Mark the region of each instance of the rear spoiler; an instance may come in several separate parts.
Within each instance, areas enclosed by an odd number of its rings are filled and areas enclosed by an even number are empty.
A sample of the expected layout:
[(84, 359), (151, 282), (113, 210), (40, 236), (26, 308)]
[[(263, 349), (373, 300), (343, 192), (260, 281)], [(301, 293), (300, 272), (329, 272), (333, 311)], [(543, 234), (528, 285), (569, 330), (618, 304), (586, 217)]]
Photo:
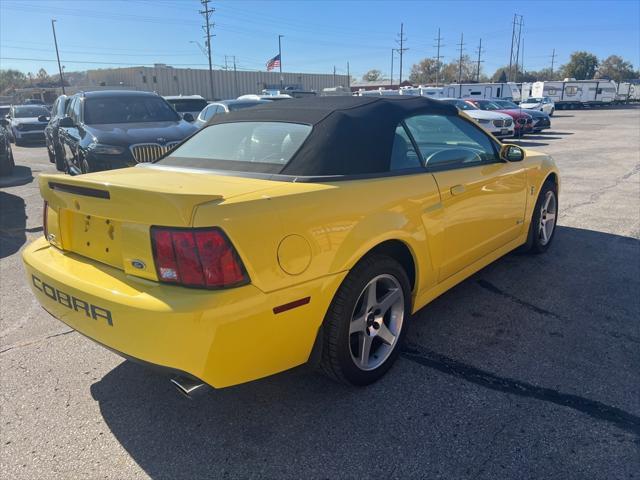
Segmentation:
[(42, 196), (52, 208), (69, 210), (105, 218), (127, 222), (142, 223), (148, 225), (191, 226), (196, 207), (209, 202), (225, 200), (221, 194), (192, 193), (169, 186), (158, 185), (153, 187), (136, 185), (127, 185), (92, 179), (90, 176), (76, 176), (42, 174), (39, 178), (39, 185)]

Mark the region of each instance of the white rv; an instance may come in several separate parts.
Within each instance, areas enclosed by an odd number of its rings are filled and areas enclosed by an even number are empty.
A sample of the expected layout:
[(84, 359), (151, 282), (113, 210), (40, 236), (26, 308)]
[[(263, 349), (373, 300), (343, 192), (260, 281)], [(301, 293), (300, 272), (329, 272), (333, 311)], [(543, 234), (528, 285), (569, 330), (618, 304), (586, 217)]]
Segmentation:
[(626, 103), (640, 100), (640, 84), (628, 82), (620, 82), (617, 84), (616, 97), (616, 103)]
[(356, 94), (358, 96), (392, 96), (400, 94), (399, 90), (379, 88), (375, 90), (366, 90), (362, 89), (357, 91)]
[(421, 85), (417, 87), (400, 87), (400, 95), (421, 96), (432, 98), (445, 98), (445, 87), (432, 87)]
[(532, 89), (532, 96), (537, 97), (548, 97), (552, 99), (556, 105), (556, 109), (571, 108), (578, 108), (587, 105), (591, 106), (609, 104), (615, 101), (617, 86), (614, 81), (606, 80), (584, 80), (566, 79), (563, 81), (550, 81), (534, 82)]
[(507, 82), (505, 83), (486, 83), (464, 84), (450, 84), (445, 86), (445, 96), (453, 98), (488, 99), (503, 99), (518, 102), (521, 98), (520, 90), (515, 82)]

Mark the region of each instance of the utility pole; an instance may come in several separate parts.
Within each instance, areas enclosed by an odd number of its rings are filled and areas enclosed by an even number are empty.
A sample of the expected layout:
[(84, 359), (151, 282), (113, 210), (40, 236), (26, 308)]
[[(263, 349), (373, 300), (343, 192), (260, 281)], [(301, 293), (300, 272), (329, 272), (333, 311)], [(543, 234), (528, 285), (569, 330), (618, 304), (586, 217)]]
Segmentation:
[(404, 48), (404, 43), (407, 39), (404, 37), (403, 28), (403, 23), (401, 23), (401, 26), (399, 38), (398, 42), (400, 47), (397, 51), (398, 51), (400, 56), (399, 79), (399, 88), (402, 82), (403, 59), (403, 55), (406, 50), (408, 50), (408, 48)]
[(215, 10), (214, 8), (209, 8), (209, 4), (211, 0), (200, 0), (205, 10), (200, 10), (199, 14), (202, 14), (205, 20), (205, 25), (202, 27), (205, 33), (207, 51), (209, 67), (209, 74), (210, 88), (211, 100), (214, 100), (215, 97), (214, 92), (213, 71), (212, 64), (211, 29), (216, 25), (210, 21), (212, 15)]
[(333, 69), (333, 84), (335, 88), (336, 85), (336, 67), (334, 64)]
[(458, 84), (461, 84), (462, 72), (463, 49), (464, 45), (465, 45), (463, 41), (463, 32), (461, 35), (461, 42), (457, 45), (459, 45), (459, 69), (458, 80)]
[(476, 80), (479, 84), (481, 63), (484, 62), (481, 60), (482, 46), (482, 39), (480, 38), (478, 50), (477, 70), (476, 75)]
[(239, 96), (238, 91), (237, 74), (236, 61), (236, 57), (237, 56), (233, 55), (233, 61), (234, 81), (234, 96), (237, 97)]
[(351, 80), (350, 71), (350, 65), (348, 60), (347, 62), (347, 69), (348, 85), (349, 91), (350, 89), (350, 84)]
[(522, 45), (521, 50), (521, 81), (524, 82), (524, 36), (521, 41)]
[(440, 55), (440, 50), (444, 45), (441, 44), (442, 36), (441, 38), (440, 32), (440, 28), (438, 28), (438, 36), (435, 40), (437, 41), (437, 45), (434, 46), (437, 48), (437, 54), (435, 58), (436, 62), (436, 86), (437, 88), (439, 84), (440, 62), (443, 57), (443, 56)]
[(395, 49), (391, 49), (391, 65), (390, 84), (390, 88), (392, 88), (393, 84), (393, 78), (394, 60), (394, 55)]
[(225, 54), (224, 57), (225, 66), (224, 67), (225, 71), (229, 70), (228, 69), (228, 55)]
[(65, 93), (65, 89), (63, 75), (62, 68), (60, 60), (56, 34), (55, 28), (55, 24), (56, 20), (52, 18), (51, 22), (53, 33), (57, 59), (58, 67), (59, 67), (60, 81), (63, 96)]
[[(519, 51), (521, 31), (523, 24), (523, 15), (514, 14), (510, 55), (509, 69), (508, 74), (507, 80), (512, 82), (512, 71), (514, 64), (516, 69), (516, 75), (517, 77), (517, 72), (519, 60)], [(514, 56), (514, 46), (516, 47), (516, 51)]]
[(283, 84), (282, 65), (282, 55), (281, 42), (281, 38), (285, 35), (278, 35), (279, 55), (280, 62), (279, 63), (280, 83), (281, 90), (283, 88)]
[(556, 56), (555, 52), (555, 48), (554, 47), (553, 52), (551, 58), (551, 79), (553, 79), (554, 65)]

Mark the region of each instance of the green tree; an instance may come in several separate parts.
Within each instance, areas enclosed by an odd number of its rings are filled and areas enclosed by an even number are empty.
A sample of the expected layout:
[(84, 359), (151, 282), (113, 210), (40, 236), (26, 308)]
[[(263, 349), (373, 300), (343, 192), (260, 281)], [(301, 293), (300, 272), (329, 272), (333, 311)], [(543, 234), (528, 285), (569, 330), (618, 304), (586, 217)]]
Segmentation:
[(49, 80), (49, 75), (44, 68), (40, 68), (37, 74), (37, 78), (40, 82)]
[(362, 78), (363, 81), (378, 81), (383, 79), (381, 70), (373, 69), (365, 73)]
[(21, 88), (25, 86), (27, 82), (27, 78), (25, 74), (17, 70), (8, 69), (6, 70), (0, 70), (0, 92), (4, 92), (9, 89)]
[[(472, 60), (468, 55), (463, 55), (462, 60), (462, 74), (460, 79), (461, 83), (475, 82), (477, 70), (477, 63)], [(451, 83), (458, 82), (458, 79), (460, 71), (460, 60), (452, 60), (451, 62), (444, 65), (441, 69), (441, 73), (440, 77), (443, 82)], [(482, 77), (482, 70), (481, 75)]]
[(562, 76), (568, 78), (574, 78), (578, 80), (590, 79), (594, 78), (594, 76), (598, 67), (598, 60), (596, 56), (586, 51), (579, 51), (571, 54), (569, 62), (561, 67)]
[(596, 74), (596, 78), (607, 78), (619, 82), (623, 80), (627, 80), (635, 77), (635, 73), (633, 69), (633, 66), (630, 62), (626, 61), (621, 57), (617, 55), (611, 55), (603, 60), (598, 67)]
[(426, 58), (412, 66), (410, 75), (409, 76), (409, 81), (414, 84), (423, 84), (434, 83), (436, 78), (436, 62), (434, 59)]

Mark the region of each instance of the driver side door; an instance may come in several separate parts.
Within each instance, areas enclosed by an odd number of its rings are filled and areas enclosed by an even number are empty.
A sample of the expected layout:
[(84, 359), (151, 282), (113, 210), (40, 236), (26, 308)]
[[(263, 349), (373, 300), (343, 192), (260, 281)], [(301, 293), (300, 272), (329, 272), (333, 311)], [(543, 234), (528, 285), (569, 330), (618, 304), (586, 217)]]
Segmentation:
[(505, 162), (499, 158), (499, 145), (477, 126), (460, 116), (420, 115), (405, 120), (406, 125), (415, 140), (429, 170), (437, 182), (441, 196), (444, 255), (438, 270), (438, 281), (442, 281), (459, 272), (488, 254), (514, 240), (522, 234), (526, 202), (526, 171), (520, 162)]

